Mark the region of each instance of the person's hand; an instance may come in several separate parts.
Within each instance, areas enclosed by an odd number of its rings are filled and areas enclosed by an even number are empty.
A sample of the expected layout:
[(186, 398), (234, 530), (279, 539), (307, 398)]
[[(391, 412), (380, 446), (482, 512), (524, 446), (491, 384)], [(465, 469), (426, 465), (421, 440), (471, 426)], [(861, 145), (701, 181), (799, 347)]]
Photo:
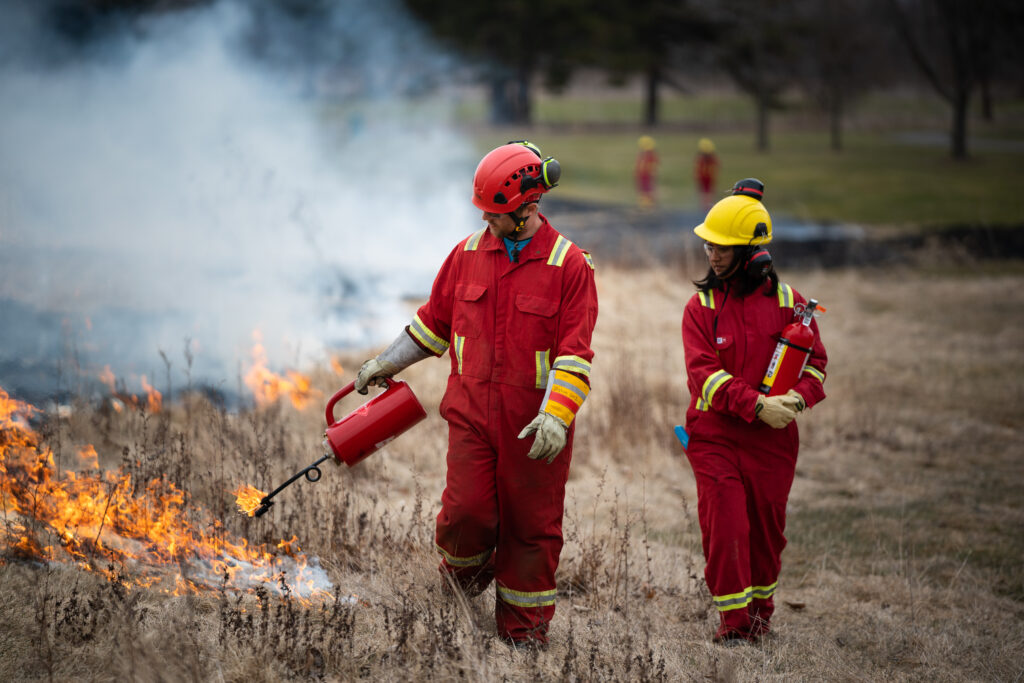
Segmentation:
[(377, 357), (363, 363), (358, 372), (355, 382), (355, 388), (357, 392), (365, 395), (368, 391), (368, 384), (379, 385), (381, 379), (390, 378), (399, 371), (398, 366), (391, 362)]
[(790, 398), (795, 401), (794, 407), (797, 412), (802, 412), (806, 407), (806, 402), (803, 397), (799, 393), (792, 389), (790, 389), (784, 396)]
[(796, 401), (791, 397), (783, 395), (777, 396), (758, 396), (755, 412), (756, 417), (773, 428), (778, 429), (784, 428), (797, 416)]
[(521, 432), (517, 437), (522, 440), (532, 434), (536, 436), (527, 456), (532, 459), (542, 458), (546, 460), (547, 464), (551, 464), (564, 447), (567, 439), (567, 427), (561, 419), (545, 412), (540, 412)]

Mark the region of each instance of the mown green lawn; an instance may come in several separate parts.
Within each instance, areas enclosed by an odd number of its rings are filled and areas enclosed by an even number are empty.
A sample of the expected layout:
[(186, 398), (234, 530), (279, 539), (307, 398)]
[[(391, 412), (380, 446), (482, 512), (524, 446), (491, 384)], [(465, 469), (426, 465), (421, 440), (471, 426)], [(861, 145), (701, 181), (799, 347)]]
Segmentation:
[(489, 126), (483, 94), (465, 95), (455, 101), (438, 97), (397, 104), (393, 101), (324, 107), (324, 117), (343, 123), (356, 114), (362, 121), (387, 119), (422, 127), (427, 120), (462, 130), (480, 154), (510, 139), (529, 138), (562, 163), (563, 175), (557, 194), (566, 198), (625, 204), (636, 202), (633, 173), (638, 137), (646, 131), (655, 137), (661, 162), (658, 180), (658, 203), (669, 209), (696, 209), (698, 205), (691, 168), (698, 140), (707, 136), (714, 141), (721, 161), (718, 190), (724, 193), (736, 179), (753, 176), (766, 182), (766, 203), (773, 213), (815, 222), (857, 223), (874, 229), (960, 225), (1024, 225), (1024, 194), (1017, 189), (1024, 176), (1024, 100), (996, 101), (996, 121), (985, 122), (975, 115), (969, 125), (969, 160), (954, 163), (949, 153), (949, 109), (928, 92), (872, 94), (857, 102), (845, 123), (842, 152), (831, 151), (825, 117), (810, 102), (793, 99), (770, 119), (770, 148), (763, 153), (755, 150), (754, 111), (749, 99), (735, 93), (718, 92), (665, 97), (662, 108), (664, 125), (649, 132), (641, 126), (641, 100), (635, 93), (606, 89), (583, 95), (536, 94), (534, 125), (522, 128)]
[[(844, 151), (831, 152), (825, 132), (773, 133), (769, 152), (755, 152), (749, 132), (733, 132), (711, 135), (721, 159), (719, 190), (725, 192), (735, 180), (753, 175), (766, 183), (766, 203), (773, 211), (812, 221), (860, 223), (873, 226), (940, 225), (960, 224), (1011, 225), (1024, 223), (1024, 194), (1018, 187), (1024, 176), (1024, 150), (983, 149), (966, 162), (952, 162), (941, 136), (937, 147), (901, 141), (894, 133), (857, 133), (847, 135)], [(490, 131), (478, 134), (478, 146), (482, 151), (509, 138), (526, 135), (561, 162), (563, 171), (560, 196), (618, 203), (634, 202), (633, 164), (636, 152), (636, 132)], [(693, 156), (699, 135), (692, 133), (655, 133), (660, 158), (659, 199), (668, 208), (694, 208), (697, 204), (692, 173)]]
[[(1024, 178), (1024, 119), (1019, 102), (998, 104), (996, 122), (970, 121), (969, 160), (955, 163), (949, 154), (948, 112), (942, 103), (924, 96), (875, 96), (862, 101), (846, 124), (842, 152), (831, 151), (825, 119), (808, 104), (796, 102), (771, 117), (769, 151), (756, 151), (752, 107), (746, 99), (733, 95), (669, 98), (663, 108), (666, 125), (653, 131), (661, 161), (658, 188), (660, 202), (668, 208), (694, 208), (698, 205), (692, 174), (693, 157), (700, 137), (713, 139), (720, 158), (719, 190), (725, 192), (735, 180), (753, 175), (766, 183), (766, 202), (773, 211), (809, 221), (857, 223), (868, 226), (1024, 225), (1024, 195), (1017, 187)], [(535, 125), (527, 130), (475, 128), (474, 141), (482, 152), (510, 138), (529, 137), (563, 164), (563, 180), (557, 192), (566, 197), (618, 203), (635, 202), (633, 168), (641, 126), (632, 124), (640, 119), (640, 103), (634, 99), (599, 97), (589, 99), (546, 96), (537, 100)]]

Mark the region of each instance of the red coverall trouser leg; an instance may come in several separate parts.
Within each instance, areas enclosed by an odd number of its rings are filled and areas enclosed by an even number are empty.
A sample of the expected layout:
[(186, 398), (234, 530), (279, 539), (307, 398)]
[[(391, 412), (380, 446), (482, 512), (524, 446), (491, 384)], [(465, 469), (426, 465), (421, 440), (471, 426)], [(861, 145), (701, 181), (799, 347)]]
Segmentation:
[[(518, 439), (518, 434), (537, 414), (543, 392), (462, 378), (448, 384), (454, 400), (447, 394), (443, 413), (449, 424), (449, 449), (447, 457), (447, 481), (437, 522), (436, 543), (442, 554), (441, 570), (448, 573), (470, 596), (482, 592), (493, 578), (496, 583), (496, 618), (498, 634), (516, 640), (536, 639), (543, 642), (555, 610), (555, 572), (563, 542), (562, 529), (565, 490), (572, 450), (572, 431), (563, 450), (552, 464), (526, 457), (534, 439)], [(470, 397), (462, 393), (467, 388), (478, 397), (486, 392), (486, 400), (465, 402)]]
[(705, 438), (692, 434), (687, 454), (696, 478), (698, 497), (698, 513), (706, 562), (705, 579), (720, 615), (720, 624), (715, 637), (754, 636), (767, 632), (774, 607), (773, 597), (781, 565), (781, 553), (786, 544), (784, 533), (786, 506), (795, 471), (797, 447), (795, 425), (782, 431), (756, 427), (733, 438)]

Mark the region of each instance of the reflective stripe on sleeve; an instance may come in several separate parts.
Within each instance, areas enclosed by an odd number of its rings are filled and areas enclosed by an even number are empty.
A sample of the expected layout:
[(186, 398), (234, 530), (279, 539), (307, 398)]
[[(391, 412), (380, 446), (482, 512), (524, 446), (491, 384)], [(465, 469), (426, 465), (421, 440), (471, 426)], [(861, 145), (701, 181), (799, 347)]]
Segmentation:
[(439, 356), (444, 354), (449, 347), (449, 343), (437, 335), (424, 324), (417, 314), (410, 325), (409, 330), (412, 335), (426, 348)]
[(552, 368), (555, 369), (565, 370), (579, 374), (589, 378), (592, 366), (590, 362), (578, 356), (559, 356), (555, 358)]
[(488, 228), (484, 228), (471, 235), (467, 240), (463, 251), (476, 251), (481, 240)]
[(573, 243), (560, 234), (553, 246), (546, 264), (558, 267), (561, 267), (568, 252)]
[(557, 593), (557, 589), (542, 591), (530, 592), (516, 591), (506, 587), (499, 585), (496, 588), (498, 597), (505, 602), (520, 607), (542, 607), (554, 605)]
[(715, 309), (715, 303), (714, 299), (713, 292), (700, 290), (698, 292), (698, 296), (701, 303), (705, 308)]
[(719, 370), (708, 377), (703, 386), (701, 392), (702, 398), (710, 405), (717, 390), (734, 376), (723, 370)]
[(778, 299), (780, 308), (793, 308), (794, 304), (794, 297), (792, 288), (788, 285), (783, 283), (779, 283), (778, 288)]
[(435, 544), (436, 549), (445, 559), (449, 565), (459, 567), (480, 566), (485, 562), (493, 551), (491, 548), (477, 555), (466, 557), (458, 557), (449, 553), (439, 545)]
[(749, 605), (752, 599), (752, 588), (748, 587), (741, 592), (733, 594), (718, 596), (713, 596), (713, 603), (719, 611), (728, 611), (745, 607)]
[(825, 374), (821, 371), (807, 364), (803, 370), (804, 374), (810, 375), (812, 377), (816, 379), (823, 384), (825, 378)]

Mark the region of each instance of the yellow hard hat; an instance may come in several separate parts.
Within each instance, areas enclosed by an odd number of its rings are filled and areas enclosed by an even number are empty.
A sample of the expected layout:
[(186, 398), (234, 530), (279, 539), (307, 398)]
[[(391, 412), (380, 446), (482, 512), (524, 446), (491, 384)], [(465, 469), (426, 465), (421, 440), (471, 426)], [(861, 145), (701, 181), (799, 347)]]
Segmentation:
[(706, 138), (701, 138), (698, 143), (698, 148), (701, 153), (709, 154), (715, 152), (715, 147), (713, 143), (710, 139)]
[(757, 245), (770, 243), (772, 239), (772, 224), (770, 216), (760, 200), (742, 195), (732, 195), (724, 198), (715, 204), (708, 212), (704, 222), (694, 228), (694, 232), (701, 238), (708, 242), (719, 245)]
[(652, 137), (647, 135), (643, 135), (638, 139), (638, 143), (641, 148), (645, 150), (649, 150), (654, 149), (655, 145), (655, 141)]

